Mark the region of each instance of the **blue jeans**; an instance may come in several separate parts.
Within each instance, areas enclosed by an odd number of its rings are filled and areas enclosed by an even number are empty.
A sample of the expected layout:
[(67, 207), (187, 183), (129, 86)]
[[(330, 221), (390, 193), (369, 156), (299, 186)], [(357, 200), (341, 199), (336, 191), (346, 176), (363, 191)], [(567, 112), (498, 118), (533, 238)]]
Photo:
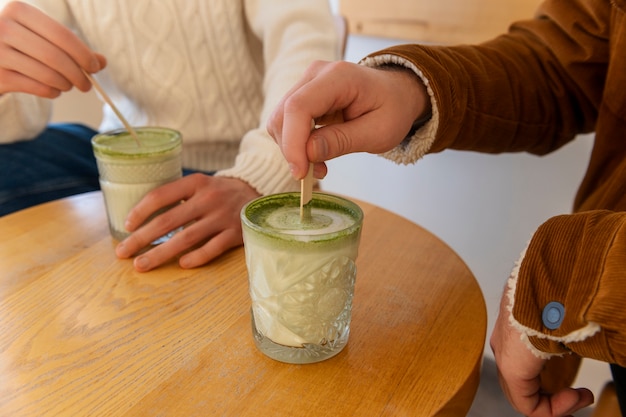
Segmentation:
[[(78, 124), (52, 124), (35, 139), (8, 144), (0, 144), (0, 216), (56, 199), (100, 189), (96, 161), (92, 151), (91, 138), (98, 132), (86, 126)], [(198, 172), (213, 176), (214, 172), (197, 171), (183, 168), (183, 176)]]
[(96, 131), (86, 126), (75, 124), (51, 124), (46, 130), (33, 140), (0, 145), (0, 216), (41, 203), (68, 196), (100, 189), (96, 162), (92, 150), (90, 140)]

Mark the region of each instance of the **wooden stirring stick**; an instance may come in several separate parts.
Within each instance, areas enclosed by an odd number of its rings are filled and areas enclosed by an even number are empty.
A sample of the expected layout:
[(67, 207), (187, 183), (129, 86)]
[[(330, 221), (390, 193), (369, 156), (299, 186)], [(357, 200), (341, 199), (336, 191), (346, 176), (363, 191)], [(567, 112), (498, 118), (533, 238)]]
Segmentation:
[[(311, 208), (308, 204), (312, 198), (312, 191), (314, 182), (313, 171), (314, 163), (309, 163), (309, 168), (306, 176), (301, 181), (300, 217), (300, 221), (311, 221)], [(338, 123), (344, 123), (343, 115), (341, 111), (339, 111), (332, 114), (315, 119), (311, 121), (311, 131), (329, 124)]]
[[(312, 193), (314, 181), (313, 173), (314, 167), (314, 163), (309, 163), (308, 171), (305, 177), (301, 181), (300, 216), (301, 222), (311, 220), (311, 208), (308, 204), (312, 198)], [(311, 131), (316, 130), (316, 124), (314, 118), (311, 121)]]
[(112, 109), (120, 120), (127, 130), (135, 140), (138, 146), (141, 146), (141, 143), (135, 130), (130, 126), (129, 122), (125, 119), (121, 113), (100, 85), (90, 74), (83, 70), (84, 75), (88, 78), (94, 87), (98, 92), (104, 100)]
[(301, 187), (300, 210), (300, 221), (307, 221), (311, 219), (311, 208), (308, 204), (312, 198), (312, 192), (314, 180), (313, 173), (313, 163), (309, 163), (309, 168), (307, 174), (301, 181)]

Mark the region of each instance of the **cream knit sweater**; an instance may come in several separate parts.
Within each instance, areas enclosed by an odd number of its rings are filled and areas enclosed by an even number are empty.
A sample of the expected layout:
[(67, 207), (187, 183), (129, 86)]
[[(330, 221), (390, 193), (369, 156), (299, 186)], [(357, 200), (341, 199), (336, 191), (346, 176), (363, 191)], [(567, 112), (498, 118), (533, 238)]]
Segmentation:
[[(337, 39), (328, 0), (28, 0), (65, 25), (73, 29), (95, 50), (106, 56), (109, 66), (95, 76), (133, 126), (164, 126), (181, 130), (184, 140), (183, 163), (186, 168), (219, 171), (217, 175), (241, 178), (263, 194), (297, 189), (279, 149), (265, 129), (266, 120), (279, 100), (302, 75), (306, 67), (315, 59), (334, 60), (338, 58)], [(43, 130), (50, 118), (52, 101), (22, 94), (6, 94), (0, 98), (0, 143), (32, 138)], [(122, 126), (108, 106), (104, 106), (101, 131)], [(1, 7), (8, 2), (0, 0)]]

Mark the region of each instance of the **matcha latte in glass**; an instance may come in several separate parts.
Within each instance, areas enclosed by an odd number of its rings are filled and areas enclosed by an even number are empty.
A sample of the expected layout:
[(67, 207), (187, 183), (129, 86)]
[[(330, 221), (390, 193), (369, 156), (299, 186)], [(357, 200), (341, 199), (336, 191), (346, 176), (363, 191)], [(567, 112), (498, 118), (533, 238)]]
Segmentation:
[(122, 240), (130, 234), (124, 227), (126, 218), (131, 209), (151, 190), (159, 186), (182, 177), (181, 151), (182, 147), (182, 137), (178, 131), (160, 127), (141, 127), (135, 129), (140, 143), (134, 139), (128, 131), (123, 129), (106, 132), (95, 135), (92, 139), (92, 145), (98, 168), (101, 188), (103, 192), (111, 235), (118, 240)]
[(241, 211), (244, 245), (252, 305), (251, 310), (253, 335), (256, 345), (264, 354), (278, 361), (300, 364), (318, 362), (334, 356), (344, 348), (348, 340), (356, 273), (355, 261), (357, 257), (363, 218), (362, 210), (355, 203), (340, 197), (322, 193), (313, 193), (312, 201), (306, 205), (311, 211), (311, 218), (300, 219), (300, 193), (284, 193), (261, 197), (247, 204)]

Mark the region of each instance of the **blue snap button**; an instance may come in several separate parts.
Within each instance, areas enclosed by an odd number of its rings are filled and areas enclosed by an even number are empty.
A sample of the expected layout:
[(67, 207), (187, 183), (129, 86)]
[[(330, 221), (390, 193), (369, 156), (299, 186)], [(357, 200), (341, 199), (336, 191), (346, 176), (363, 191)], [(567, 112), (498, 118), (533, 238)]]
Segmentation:
[(544, 326), (551, 330), (559, 328), (563, 321), (565, 313), (565, 308), (561, 303), (553, 301), (549, 303), (544, 307), (542, 315), (542, 319)]

